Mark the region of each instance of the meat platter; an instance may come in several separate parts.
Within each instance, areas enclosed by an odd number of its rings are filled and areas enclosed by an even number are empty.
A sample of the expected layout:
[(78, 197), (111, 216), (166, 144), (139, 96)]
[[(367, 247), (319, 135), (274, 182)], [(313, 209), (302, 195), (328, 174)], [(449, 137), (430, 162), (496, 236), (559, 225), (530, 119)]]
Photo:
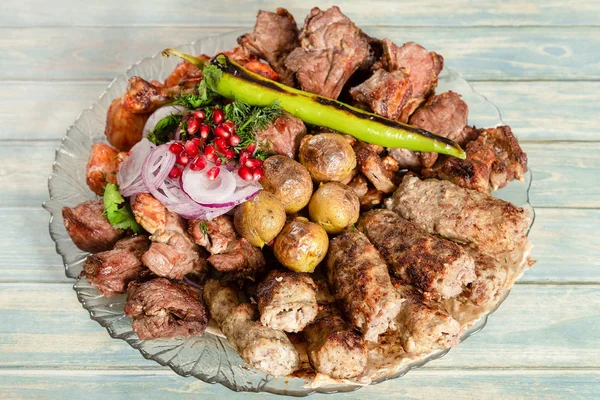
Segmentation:
[[(366, 51), (360, 63), (371, 57), (369, 72), (357, 78), (358, 67), (333, 81), (305, 77), (306, 56), (319, 57), (296, 43), (282, 56), (276, 51), (253, 58), (242, 65), (259, 75), (329, 98), (340, 98), (357, 108), (451, 138), (467, 150), (465, 164), (451, 155), (382, 146), (334, 126), (319, 127), (286, 109), (262, 135), (271, 143), (258, 169), (236, 169), (235, 204), (215, 215), (215, 207), (199, 207), (207, 193), (184, 188), (183, 192), (197, 202), (177, 209), (185, 225), (177, 236), (163, 226), (176, 226), (152, 190), (138, 190), (144, 177), (127, 177), (123, 172), (140, 139), (128, 144), (114, 125), (111, 139), (107, 122), (117, 103), (135, 88), (152, 89), (153, 99), (166, 93), (162, 86), (172, 79), (180, 60), (159, 54), (140, 61), (114, 80), (94, 105), (80, 115), (61, 143), (49, 182), (50, 200), (43, 205), (51, 213), (50, 230), (68, 277), (77, 279), (74, 288), (83, 307), (114, 337), (125, 340), (145, 357), (172, 368), (176, 373), (222, 384), (236, 391), (259, 391), (295, 395), (352, 390), (401, 375), (444, 354), (484, 326), (489, 315), (503, 302), (513, 284), (531, 264), (527, 234), (535, 216), (527, 198), (531, 177), (524, 155), (509, 127), (504, 126), (498, 110), (456, 73), (444, 66), (442, 57), (429, 52), (436, 83), (420, 93), (409, 68), (394, 68), (392, 55), (423, 49), (406, 38), (395, 39), (405, 46), (369, 37), (354, 26), (354, 34), (362, 37)], [(99, 245), (93, 234), (73, 234), (85, 215), (107, 206), (106, 173), (91, 175), (92, 154), (110, 151), (110, 145), (129, 152), (115, 176), (136, 220), (147, 234), (130, 235), (132, 227), (104, 231)], [(259, 22), (253, 33), (235, 32), (200, 40), (171, 50), (171, 54), (216, 55), (222, 52), (235, 59), (235, 46), (258, 54)], [(246, 228), (262, 215), (256, 199), (265, 197), (282, 205), (282, 223), (273, 237)], [(157, 153), (157, 171), (170, 156), (169, 178), (196, 177), (189, 161), (159, 151), (151, 143), (148, 158)], [(349, 192), (358, 217), (328, 215), (327, 200)], [(280, 182), (269, 177), (289, 168), (293, 180), (315, 185), (307, 194), (283, 192)], [(334, 160), (335, 171), (310, 163), (314, 153), (334, 154), (348, 147), (356, 161)], [(309, 36), (319, 17), (344, 22), (346, 17), (334, 8), (326, 11), (313, 9), (298, 37)], [(231, 170), (210, 163), (196, 168), (211, 179), (211, 168), (223, 177)], [(172, 249), (191, 248), (193, 252), (173, 263)], [(167, 310), (167, 319), (159, 323), (147, 309)], [(191, 118), (219, 113), (207, 107), (190, 112)], [(314, 251), (299, 256), (296, 244), (304, 241)], [(289, 22), (290, 17), (281, 9), (272, 14)], [(398, 93), (380, 93), (381, 82)], [(254, 153), (238, 165), (253, 166)], [(131, 96), (133, 106), (145, 106), (139, 97)], [(112, 270), (121, 268), (125, 273), (111, 278)], [(487, 160), (490, 148), (503, 149)], [(184, 84), (179, 83), (177, 96), (185, 92)], [(360, 291), (346, 283), (359, 281)], [(306, 178), (294, 164), (305, 166)], [(261, 188), (248, 195), (257, 181)], [(177, 294), (167, 306), (168, 293)], [(196, 131), (187, 119), (187, 132)], [(453, 115), (452, 121), (444, 120), (444, 113)], [(237, 142), (229, 141), (238, 156)], [(243, 142), (241, 124), (235, 124)], [(200, 80), (188, 74), (195, 86)], [(257, 341), (271, 344), (256, 348)], [(104, 190), (104, 202), (97, 200)]]

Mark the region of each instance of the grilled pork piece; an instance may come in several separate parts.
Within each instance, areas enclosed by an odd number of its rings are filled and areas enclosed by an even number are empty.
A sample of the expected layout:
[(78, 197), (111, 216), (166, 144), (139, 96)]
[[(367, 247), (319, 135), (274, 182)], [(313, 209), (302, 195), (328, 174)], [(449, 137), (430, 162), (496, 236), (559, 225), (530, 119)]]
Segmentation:
[(366, 104), (370, 107), (373, 112), (377, 114), (393, 120), (399, 119), (403, 112), (403, 108), (411, 98), (412, 92), (409, 75), (402, 70), (396, 70), (389, 72), (383, 69), (377, 69), (371, 77), (359, 85), (354, 87), (350, 90), (350, 94), (355, 101)]
[(92, 146), (86, 169), (86, 183), (91, 190), (98, 195), (102, 196), (107, 183), (117, 184), (116, 174), (121, 160), (119, 152), (111, 146), (101, 142), (96, 143)]
[(212, 316), (220, 326), (223, 333), (245, 362), (260, 370), (276, 376), (289, 375), (299, 367), (299, 357), (298, 352), (285, 333), (264, 326), (256, 320), (256, 309), (249, 303), (240, 304), (236, 290), (215, 280), (210, 280), (205, 284), (204, 298), (209, 307)]
[(349, 77), (362, 65), (369, 55), (370, 50), (368, 41), (357, 26), (341, 12), (336, 5), (325, 11), (321, 11), (318, 7), (313, 8), (305, 20), (304, 26), (300, 34), (300, 47), (293, 50), (286, 59), (285, 64), (294, 73), (302, 89), (336, 100)]
[(166, 226), (167, 208), (150, 194), (146, 193), (141, 193), (136, 195), (135, 200), (132, 205), (132, 210), (135, 220), (148, 232), (153, 235), (155, 233), (159, 235), (165, 232)]
[(429, 300), (421, 294), (419, 290), (396, 279), (391, 280), (397, 291), (404, 300), (401, 310), (397, 318), (398, 330), (400, 338), (400, 342), (407, 353), (418, 354), (428, 353), (435, 349), (452, 347), (459, 344), (460, 325), (439, 303)]
[(150, 114), (149, 113), (143, 114), (135, 113), (123, 107), (123, 96), (113, 100), (107, 112), (106, 124), (105, 129), (105, 134), (109, 143), (120, 151), (128, 151), (137, 143), (141, 140), (144, 126)]
[[(138, 114), (146, 114), (154, 112), (156, 109), (173, 101), (173, 98), (181, 93), (182, 89), (178, 86), (166, 87), (155, 85), (138, 76), (134, 76), (129, 79), (128, 87), (122, 99), (122, 105), (125, 110)], [(191, 93), (192, 89), (186, 89), (186, 93)]]
[(150, 271), (143, 266), (141, 260), (142, 255), (148, 250), (150, 243), (147, 235), (139, 235), (119, 240), (116, 244), (114, 249), (94, 254), (87, 257), (83, 267), (83, 273), (90, 284), (95, 287), (104, 295), (109, 297), (126, 292), (128, 283), (141, 277), (146, 277), (150, 275)]
[(395, 211), (404, 218), (414, 222), (420, 227), (430, 233), (434, 233), (451, 240), (476, 246), (482, 252), (493, 256), (500, 253), (508, 252), (527, 243), (526, 235), (530, 224), (530, 217), (526, 211), (507, 202), (476, 191), (462, 188), (450, 182), (433, 179), (423, 180), (413, 176), (405, 176), (401, 184), (387, 205), (389, 209)]
[[(197, 86), (202, 81), (202, 70), (187, 61), (184, 61), (177, 65), (177, 66), (169, 76), (164, 80), (164, 87), (168, 88), (177, 86), (184, 88), (192, 88)], [(209, 56), (201, 55), (197, 57), (200, 59), (208, 60)]]
[(259, 284), (256, 292), (258, 307), (261, 316), (260, 320), (262, 324), (273, 329), (289, 332), (299, 332), (315, 319), (318, 309), (316, 298), (316, 286), (310, 275), (302, 273), (278, 271), (274, 270), (270, 272), (264, 280)]
[(388, 268), (381, 256), (365, 235), (359, 232), (347, 232), (333, 239), (330, 244), (327, 260), (327, 271), (329, 283), (335, 297), (341, 305), (353, 324), (363, 332), (366, 340), (377, 342), (378, 335), (384, 332), (389, 328), (395, 329), (394, 319), (398, 313), (401, 305), (401, 300), (393, 288), (391, 284)]
[(296, 157), (302, 138), (306, 135), (307, 131), (306, 127), (301, 119), (294, 117), (286, 112), (263, 130), (257, 133), (258, 139), (262, 149), (271, 155), (281, 154), (292, 158)]
[(511, 130), (507, 125), (494, 128), (490, 128), (482, 131), (477, 139), (468, 143), (466, 147), (467, 158), (463, 160), (452, 157), (441, 157), (440, 161), (431, 168), (422, 170), (422, 174), (426, 177), (436, 177), (440, 179), (448, 180), (460, 186), (486, 193), (504, 187), (514, 179), (523, 180), (524, 174), (527, 170), (527, 156), (522, 150)]
[(66, 230), (76, 246), (80, 249), (88, 252), (95, 253), (111, 249), (118, 240), (125, 234), (124, 230), (114, 228), (103, 214), (104, 210), (103, 199), (84, 201), (74, 208), (64, 207), (62, 213)]
[(430, 235), (415, 224), (400, 217), (392, 211), (379, 209), (370, 211), (362, 215), (357, 225), (357, 229), (364, 233), (375, 247), (379, 250), (395, 276), (410, 284), (416, 286), (425, 292), (426, 297), (437, 299), (444, 299), (453, 297), (461, 293), (467, 284), (475, 279), (473, 258), (456, 243)]
[(172, 283), (168, 279), (158, 278), (144, 283), (131, 282), (127, 290), (127, 301), (124, 307), (125, 313), (133, 319), (132, 328), (141, 340), (164, 338), (198, 336), (202, 335), (208, 324), (208, 312), (197, 292), (190, 287), (185, 285)]
[(294, 86), (293, 74), (289, 71), (285, 65), (285, 60), (291, 51), (300, 45), (298, 39), (298, 30), (297, 25), (292, 15), (285, 8), (277, 8), (276, 13), (259, 10), (253, 32), (240, 36), (237, 40), (240, 45), (256, 56), (268, 62), (278, 75), (281, 82), (289, 86)]
[(378, 155), (365, 144), (359, 143), (354, 149), (356, 154), (357, 162), (362, 172), (365, 176), (375, 187), (379, 191), (386, 193), (392, 193), (397, 187), (393, 182), (395, 171), (389, 170)]

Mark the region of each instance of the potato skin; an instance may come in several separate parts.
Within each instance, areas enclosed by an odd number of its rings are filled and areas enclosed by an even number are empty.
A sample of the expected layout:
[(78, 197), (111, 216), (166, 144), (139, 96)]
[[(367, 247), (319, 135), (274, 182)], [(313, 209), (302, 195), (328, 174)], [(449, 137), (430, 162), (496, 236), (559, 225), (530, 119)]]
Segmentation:
[(353, 149), (343, 135), (330, 133), (324, 133), (315, 135), (306, 135), (301, 141), (299, 153), (299, 161), (309, 172), (314, 182), (342, 181), (348, 176), (357, 165), (356, 156)]
[(266, 159), (264, 163), (264, 176), (260, 182), (264, 190), (272, 193), (282, 201), (286, 214), (292, 214), (298, 212), (307, 205), (310, 200), (313, 190), (313, 185), (310, 174), (306, 168), (296, 161), (286, 156), (280, 155), (276, 155)]
[(237, 207), (234, 214), (234, 225), (237, 232), (254, 246), (262, 248), (264, 244), (272, 241), (279, 233), (285, 224), (286, 218), (286, 214), (282, 203), (276, 196), (269, 192), (262, 190), (255, 196)]
[(274, 254), (281, 264), (292, 271), (299, 272), (313, 272), (315, 268), (326, 256), (329, 245), (329, 239), (325, 230), (319, 225), (309, 221), (304, 218), (296, 218), (285, 226), (275, 240), (274, 249)]
[(329, 234), (337, 234), (341, 232), (346, 228), (356, 223), (359, 217), (360, 209), (360, 200), (354, 191), (346, 185), (336, 182), (330, 182), (321, 185), (313, 195), (310, 201), (308, 209), (311, 220), (317, 223), (325, 229)]

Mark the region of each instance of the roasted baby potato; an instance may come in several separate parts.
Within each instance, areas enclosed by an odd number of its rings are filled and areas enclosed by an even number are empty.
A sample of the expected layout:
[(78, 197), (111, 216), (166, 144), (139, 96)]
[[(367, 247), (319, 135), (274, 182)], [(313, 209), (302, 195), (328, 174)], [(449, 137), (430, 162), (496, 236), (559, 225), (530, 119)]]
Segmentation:
[(282, 201), (286, 213), (291, 214), (296, 213), (307, 205), (310, 200), (313, 190), (313, 184), (309, 173), (306, 168), (294, 160), (286, 156), (281, 155), (277, 155), (268, 158), (264, 163), (264, 176), (260, 182), (265, 190), (272, 193)]
[(284, 226), (286, 219), (286, 215), (284, 207), (282, 203), (276, 196), (269, 192), (262, 190), (250, 200), (243, 203), (236, 208), (234, 215), (234, 225), (237, 232), (254, 246), (262, 248), (265, 243), (269, 243), (277, 236)]
[(323, 133), (325, 134), (309, 135), (305, 136), (300, 144), (299, 157), (300, 162), (309, 172), (314, 182), (342, 181), (348, 176), (357, 165), (356, 156), (353, 149), (343, 135), (330, 133)]
[(338, 182), (330, 182), (321, 185), (311, 198), (308, 209), (311, 220), (317, 223), (325, 229), (329, 234), (337, 234), (341, 232), (346, 228), (354, 224), (359, 219), (360, 205), (360, 200), (354, 191), (347, 186)]
[(313, 272), (315, 268), (324, 258), (327, 252), (329, 245), (329, 240), (326, 231), (319, 225), (309, 221), (304, 218), (299, 217), (288, 223), (279, 234), (275, 240), (274, 249), (274, 254), (281, 264), (292, 271), (299, 272)]

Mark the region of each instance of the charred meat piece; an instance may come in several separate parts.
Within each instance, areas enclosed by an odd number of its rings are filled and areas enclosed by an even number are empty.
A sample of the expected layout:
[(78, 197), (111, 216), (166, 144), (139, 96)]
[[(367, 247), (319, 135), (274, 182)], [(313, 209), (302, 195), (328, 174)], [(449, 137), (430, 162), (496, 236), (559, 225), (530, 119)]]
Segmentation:
[(451, 240), (476, 246), (480, 251), (493, 256), (500, 253), (508, 252), (527, 243), (526, 236), (531, 220), (526, 210), (517, 207), (507, 202), (476, 191), (462, 188), (450, 182), (433, 179), (423, 180), (413, 176), (405, 176), (401, 184), (389, 202), (388, 207), (399, 214), (404, 218), (414, 222), (420, 227), (430, 233), (434, 233)]
[(104, 143), (96, 143), (92, 146), (86, 169), (86, 183), (91, 190), (98, 195), (103, 195), (105, 187), (107, 183), (117, 183), (116, 175), (121, 159), (119, 152), (114, 148)]
[(164, 233), (166, 226), (167, 211), (166, 207), (151, 195), (146, 193), (141, 193), (136, 195), (135, 200), (132, 205), (132, 211), (135, 219), (145, 230), (151, 234), (159, 234)]
[(223, 53), (234, 61), (238, 63), (247, 69), (264, 77), (271, 80), (277, 80), (278, 76), (276, 72), (267, 64), (261, 62), (256, 55), (252, 54), (244, 47), (240, 46), (236, 46), (232, 51), (227, 51)]
[[(179, 95), (183, 89), (177, 86), (171, 87), (163, 87), (155, 85), (145, 80), (138, 76), (134, 76), (129, 79), (129, 84), (127, 90), (122, 99), (122, 107), (126, 110), (136, 114), (146, 114), (151, 113), (160, 107), (173, 101), (174, 96)], [(185, 89), (190, 92), (194, 89)]]
[(378, 190), (385, 193), (391, 193), (398, 187), (393, 183), (394, 172), (386, 168), (386, 166), (378, 155), (362, 142), (354, 148), (356, 154), (357, 162), (362, 172), (365, 176), (375, 187)]
[(105, 134), (109, 143), (120, 151), (129, 151), (135, 144), (141, 140), (144, 126), (150, 114), (142, 114), (131, 112), (122, 106), (123, 96), (113, 100), (108, 110), (106, 119)]
[(364, 233), (380, 252), (395, 276), (410, 284), (414, 285), (424, 291), (427, 297), (438, 299), (444, 299), (453, 297), (461, 293), (467, 284), (475, 279), (473, 258), (457, 244), (448, 240), (435, 237), (422, 230), (415, 224), (400, 217), (395, 212), (380, 209), (369, 211), (361, 217), (356, 228)]
[(232, 242), (236, 241), (240, 237), (236, 233), (231, 216), (222, 215), (210, 221), (202, 220), (190, 220), (188, 223), (188, 231), (195, 243), (203, 247), (212, 254), (220, 254), (225, 253)]
[(141, 258), (144, 253), (148, 250), (150, 243), (147, 235), (140, 235), (122, 239), (116, 243), (114, 249), (98, 253), (88, 256), (84, 264), (83, 269), (86, 279), (104, 295), (110, 297), (118, 294), (125, 293), (128, 283), (139, 278), (146, 277), (150, 275), (149, 271), (142, 265)]
[(185, 285), (172, 283), (168, 279), (158, 278), (144, 283), (131, 282), (127, 290), (127, 301), (124, 307), (125, 314), (133, 319), (132, 327), (141, 340), (165, 338), (199, 336), (203, 334), (208, 324), (209, 314), (197, 292), (190, 287)]
[(369, 188), (368, 189), (368, 184), (366, 179), (363, 174), (359, 174), (354, 177), (348, 184), (349, 187), (354, 190), (354, 191), (361, 200), (367, 193)]
[(103, 199), (89, 200), (81, 203), (74, 208), (64, 207), (62, 213), (66, 230), (76, 246), (80, 249), (88, 252), (95, 253), (111, 249), (118, 240), (125, 234), (124, 230), (114, 228), (103, 214), (104, 210)]
[(398, 329), (401, 344), (407, 353), (418, 354), (428, 353), (436, 349), (453, 347), (459, 344), (460, 325), (439, 303), (426, 299), (419, 290), (394, 278), (393, 283), (401, 297), (405, 300), (397, 319)]
[(419, 154), (411, 150), (399, 148), (388, 148), (388, 154), (397, 161), (399, 168), (404, 169), (419, 170), (421, 166), (421, 161), (419, 157)]
[(334, 295), (350, 319), (351, 323), (358, 327), (363, 333), (366, 340), (377, 342), (378, 335), (384, 332), (389, 328), (394, 328), (394, 319), (401, 308), (401, 300), (391, 284), (387, 266), (379, 253), (364, 234), (355, 231), (342, 234), (331, 241), (327, 259), (327, 268), (328, 280)]
[[(409, 120), (409, 124), (455, 141), (460, 138), (463, 131), (467, 124), (468, 108), (467, 104), (462, 100), (460, 95), (450, 91), (437, 95), (431, 96), (423, 106), (416, 110)], [(421, 166), (428, 167), (432, 166), (438, 157), (437, 153), (428, 152), (420, 154)]]
[(306, 135), (307, 131), (305, 124), (302, 120), (287, 113), (285, 113), (263, 130), (257, 133), (258, 139), (262, 149), (272, 155), (281, 154), (292, 158), (296, 157), (302, 138)]
[(527, 156), (522, 150), (511, 130), (507, 125), (483, 130), (477, 139), (468, 143), (466, 147), (467, 158), (462, 160), (451, 157), (440, 157), (440, 161), (431, 168), (425, 169), (421, 173), (426, 177), (436, 177), (440, 179), (448, 180), (462, 187), (477, 190), (484, 193), (504, 187), (514, 179), (523, 180), (524, 174), (527, 170)]
[[(171, 88), (169, 87), (194, 88), (202, 81), (202, 70), (187, 61), (184, 61), (177, 65), (177, 66), (169, 76), (164, 80), (164, 87)], [(199, 59), (208, 60), (210, 57), (200, 54)]]
[(315, 319), (318, 309), (316, 298), (316, 286), (309, 274), (293, 272), (275, 271), (270, 272), (267, 276), (258, 286), (256, 294), (261, 323), (270, 328), (287, 332), (299, 332)]
[(365, 195), (360, 198), (361, 209), (362, 211), (369, 210), (375, 208), (379, 206), (383, 203), (384, 199), (384, 193), (380, 191), (373, 187), (369, 187)]
[(399, 119), (406, 104), (411, 98), (412, 90), (408, 74), (406, 74), (401, 70), (397, 70), (390, 72), (383, 69), (378, 69), (371, 77), (359, 85), (354, 87), (350, 90), (350, 94), (355, 101), (362, 103), (367, 104), (373, 112), (377, 114), (393, 120)]
[(259, 10), (253, 32), (244, 35), (238, 38), (237, 43), (256, 56), (268, 62), (278, 75), (281, 82), (292, 87), (294, 86), (293, 74), (285, 67), (285, 60), (290, 52), (299, 46), (297, 25), (292, 15), (285, 8), (277, 8), (276, 13)]
[(318, 7), (313, 8), (305, 20), (304, 26), (300, 34), (300, 42), (301, 46), (292, 51), (286, 59), (285, 64), (290, 70), (294, 72), (297, 80), (303, 90), (334, 99), (338, 97), (347, 80), (363, 63), (368, 56), (370, 51), (368, 42), (358, 27), (342, 13), (336, 5), (325, 11), (321, 11)]
[(467, 298), (474, 304), (478, 306), (482, 306), (493, 305), (500, 296), (505, 288), (508, 280), (508, 272), (505, 266), (498, 262), (493, 258), (484, 254), (471, 250), (470, 251), (475, 261), (475, 271), (476, 277), (466, 288), (461, 296)]

